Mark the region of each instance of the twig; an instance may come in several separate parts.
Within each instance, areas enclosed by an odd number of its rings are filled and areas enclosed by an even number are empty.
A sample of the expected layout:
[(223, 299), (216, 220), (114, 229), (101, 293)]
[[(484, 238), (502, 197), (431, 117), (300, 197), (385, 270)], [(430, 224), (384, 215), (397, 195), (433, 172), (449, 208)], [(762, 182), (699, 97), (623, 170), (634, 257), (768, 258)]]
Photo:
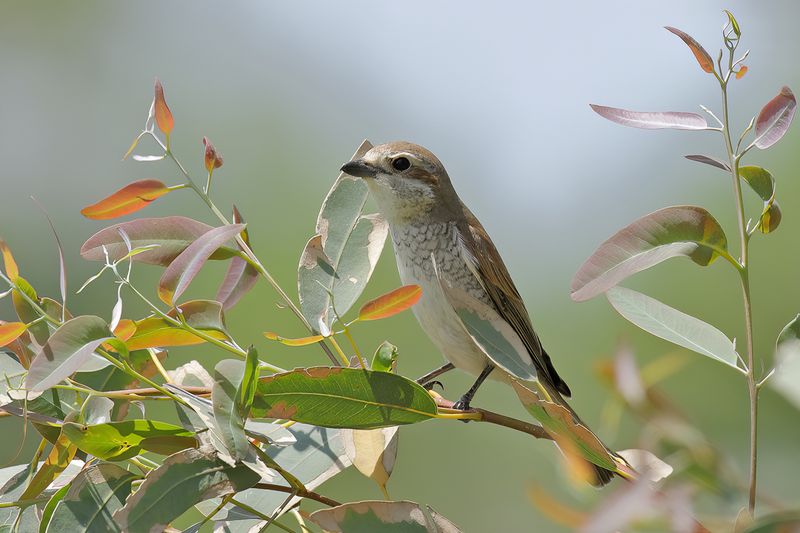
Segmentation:
[(298, 489), (287, 486), (269, 483), (258, 483), (252, 487), (254, 488), (268, 490), (290, 494), (294, 493), (297, 496), (303, 498), (310, 499), (331, 507), (342, 505), (341, 503), (318, 493), (305, 489)]

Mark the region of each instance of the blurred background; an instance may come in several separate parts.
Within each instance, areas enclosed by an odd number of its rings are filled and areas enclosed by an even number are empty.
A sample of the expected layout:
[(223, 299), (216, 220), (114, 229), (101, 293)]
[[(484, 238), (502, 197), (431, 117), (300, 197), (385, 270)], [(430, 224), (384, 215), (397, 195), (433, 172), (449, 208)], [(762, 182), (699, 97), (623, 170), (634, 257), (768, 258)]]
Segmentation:
[[(58, 296), (57, 255), (46, 221), (28, 197), (35, 196), (49, 211), (63, 240), (72, 292), (100, 267), (80, 259), (79, 246), (104, 224), (82, 218), (78, 210), (137, 178), (154, 177), (173, 184), (180, 180), (171, 164), (121, 161), (122, 155), (145, 122), (155, 75), (161, 79), (176, 122), (172, 149), (196, 177), (202, 177), (202, 135), (208, 135), (226, 160), (215, 176), (212, 196), (226, 212), (234, 201), (248, 221), (255, 250), (282, 285), (294, 295), (296, 265), (322, 201), (339, 168), (365, 137), (376, 143), (403, 138), (429, 147), (444, 162), (462, 198), (483, 222), (506, 261), (546, 347), (574, 393), (574, 406), (613, 447), (635, 447), (639, 420), (610, 425), (603, 409), (610, 393), (596, 374), (598, 361), (610, 357), (625, 338), (642, 364), (679, 349), (635, 329), (613, 311), (603, 297), (579, 305), (569, 300), (570, 277), (601, 241), (635, 218), (669, 204), (706, 205), (725, 227), (737, 253), (731, 179), (713, 168), (684, 160), (685, 153), (725, 154), (720, 136), (710, 132), (635, 131), (609, 123), (590, 111), (589, 102), (641, 110), (697, 111), (700, 103), (719, 110), (718, 84), (700, 69), (684, 44), (661, 27), (671, 24), (691, 34), (716, 57), (725, 8), (734, 12), (743, 30), (741, 50), (752, 48), (746, 77), (732, 84), (733, 127), (739, 131), (784, 84), (800, 88), (796, 23), (800, 6), (790, 1), (542, 3), (538, 2), (402, 2), (99, 2), (3, 3), (0, 27), (0, 235), (10, 243), (24, 276), (44, 295)], [(560, 498), (574, 497), (552, 446), (499, 427), (439, 421), (401, 429), (398, 463), (389, 487), (392, 497), (429, 504), (469, 532), (487, 531), (501, 523), (506, 531), (559, 531), (531, 502), (528, 490), (539, 485)], [(757, 353), (771, 358), (776, 333), (800, 310), (799, 256), (800, 202), (798, 128), (768, 152), (752, 151), (747, 160), (768, 167), (776, 177), (784, 222), (774, 235), (755, 235), (751, 248)], [(738, 374), (706, 358), (686, 352), (687, 364), (662, 385), (668, 395), (745, 473), (748, 425), (746, 383)], [(741, 299), (736, 273), (721, 261), (703, 270), (687, 260), (672, 260), (625, 283), (714, 324), (732, 337), (743, 337)], [(763, 492), (787, 498), (800, 492), (798, 411), (767, 387), (762, 395), (760, 469)], [(316, 347), (292, 349), (266, 342), (261, 331), (300, 336), (303, 330), (263, 282), (228, 315), (228, 322), (241, 344), (256, 343), (265, 359), (282, 366), (322, 364), (326, 361)], [(354, 334), (365, 352), (387, 339), (400, 347), (400, 372), (413, 378), (440, 364), (440, 358), (409, 312), (384, 322), (358, 326)], [(106, 277), (69, 302), (72, 312), (111, 316), (114, 286)], [(380, 498), (377, 487), (350, 470), (320, 489), (342, 501)], [(146, 216), (180, 214), (215, 223), (195, 195), (174, 193), (139, 214)], [(475, 404), (526, 418), (512, 390), (492, 382), (480, 391)], [(19, 421), (2, 419), (1, 463), (27, 461), (34, 440), (29, 436), (18, 459), (14, 459), (23, 436)], [(373, 297), (399, 284), (389, 244), (364, 298)], [(202, 347), (171, 350), (169, 369), (195, 358), (211, 366), (224, 354)], [(212, 297), (225, 267), (213, 264), (192, 287), (190, 296)], [(135, 284), (154, 297), (158, 268), (139, 265), (134, 271)], [(445, 395), (455, 400), (472, 379), (457, 374), (445, 376)], [(124, 316), (140, 319), (145, 309), (129, 297)], [(745, 190), (754, 214), (760, 201)], [(158, 153), (146, 141), (137, 152)], [(2, 303), (3, 319), (11, 316), (7, 301)]]

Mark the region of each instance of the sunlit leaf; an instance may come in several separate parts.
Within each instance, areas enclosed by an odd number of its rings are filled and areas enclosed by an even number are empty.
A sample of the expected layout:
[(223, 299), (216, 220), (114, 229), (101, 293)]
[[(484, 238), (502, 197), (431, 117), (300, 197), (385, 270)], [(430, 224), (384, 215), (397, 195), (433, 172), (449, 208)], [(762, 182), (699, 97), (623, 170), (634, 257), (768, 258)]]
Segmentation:
[(778, 95), (768, 102), (761, 110), (756, 120), (755, 127), (755, 139), (753, 143), (757, 148), (764, 149), (768, 148), (780, 140), (788, 130), (796, 110), (796, 99), (789, 87), (784, 86)]
[(706, 72), (711, 74), (714, 70), (714, 64), (713, 60), (706, 50), (693, 38), (684, 32), (673, 27), (666, 26), (665, 29), (678, 36), (690, 49), (701, 67)]
[(115, 347), (127, 354), (123, 344), (115, 337), (104, 320), (95, 316), (80, 316), (66, 322), (56, 330), (31, 363), (25, 383), (25, 388), (33, 392), (46, 390), (68, 377), (80, 368), (91, 356), (98, 347), (105, 342), (114, 343)]
[(359, 312), (359, 320), (366, 321), (387, 318), (399, 313), (411, 307), (418, 302), (422, 295), (422, 288), (418, 285), (405, 285), (368, 302), (362, 306)]
[(375, 371), (382, 371), (389, 372), (393, 371), (396, 363), (397, 355), (397, 347), (385, 340), (377, 349), (373, 357), (370, 368)]
[(762, 233), (769, 233), (775, 230), (778, 226), (782, 218), (782, 214), (780, 208), (775, 200), (775, 180), (769, 171), (761, 167), (755, 166), (744, 166), (739, 168), (739, 176), (746, 181), (764, 202), (762, 213), (760, 216), (758, 227)]
[[(315, 236), (309, 240), (301, 257), (298, 269), (298, 289), (302, 313), (317, 334), (329, 335), (335, 317), (333, 306), (340, 317), (344, 315), (359, 297), (372, 273), (382, 250), (388, 231), (387, 223), (378, 215), (361, 215), (368, 193), (364, 180), (340, 173), (324, 201), (317, 219)], [(360, 157), (373, 146), (365, 140), (350, 160)]]
[(174, 120), (171, 112), (165, 100), (163, 87), (160, 81), (156, 78), (154, 86), (154, 114), (156, 123), (160, 130), (169, 136), (174, 126)]
[(667, 129), (690, 130), (704, 130), (709, 128), (705, 117), (695, 113), (679, 112), (641, 112), (591, 104), (591, 108), (601, 116), (613, 122), (626, 126), (644, 129)]
[(145, 207), (158, 198), (168, 193), (170, 189), (161, 181), (153, 179), (144, 179), (129, 184), (102, 200), (81, 210), (81, 214), (87, 218), (100, 220), (120, 217), (137, 211)]
[(316, 335), (300, 338), (287, 338), (280, 336), (273, 332), (264, 332), (264, 336), (268, 339), (278, 341), (285, 345), (294, 347), (305, 346), (317, 343), (321, 341), (325, 338), (323, 335)]
[(741, 31), (738, 23), (733, 14), (728, 10), (724, 10), (724, 11), (728, 17), (729, 22), (731, 26), (736, 37), (741, 37)]
[(50, 520), (47, 530), (53, 532), (90, 533), (96, 531), (117, 531), (118, 527), (111, 515), (121, 508), (132, 491), (132, 484), (141, 477), (112, 463), (101, 463), (80, 472), (71, 483), (66, 493), (56, 508)]
[(136, 492), (128, 498), (123, 508), (114, 513), (114, 518), (120, 528), (130, 533), (149, 533), (155, 531), (162, 531), (174, 520), (197, 503), (211, 498), (241, 491), (259, 482), (259, 476), (244, 465), (231, 466), (218, 458), (213, 451), (188, 449), (169, 456), (160, 467), (150, 472)]
[[(163, 266), (167, 266), (192, 243), (214, 228), (203, 223), (182, 216), (171, 216), (158, 218), (143, 218), (113, 225), (101, 230), (87, 240), (83, 245), (80, 251), (82, 258), (93, 261), (104, 261), (103, 245), (105, 246), (112, 261), (117, 261), (127, 256), (129, 251), (120, 233), (120, 229), (129, 237), (133, 250), (152, 245), (157, 245), (157, 247), (131, 256), (132, 261)], [(227, 259), (235, 255), (236, 251), (229, 247), (221, 247), (209, 259)]]
[(249, 417), (249, 413), (252, 405), (259, 376), (259, 358), (257, 350), (252, 345), (247, 349), (247, 354), (244, 365), (244, 372), (236, 392), (236, 399), (235, 403), (241, 417), (245, 420)]
[(185, 249), (167, 268), (159, 281), (158, 294), (161, 300), (172, 307), (174, 301), (180, 297), (208, 259), (221, 247), (228, 241), (235, 237), (246, 226), (239, 224), (220, 226), (212, 229), (198, 238)]
[(738, 357), (733, 343), (726, 335), (713, 326), (664, 304), (653, 298), (624, 287), (613, 287), (607, 291), (606, 296), (613, 307), (625, 318), (639, 327), (658, 337), (736, 368)]
[(709, 265), (721, 254), (727, 254), (727, 240), (721, 227), (711, 214), (699, 207), (689, 206), (676, 206), (665, 208), (644, 216), (618, 232), (599, 246), (580, 268), (573, 279), (571, 287), (571, 298), (576, 301), (587, 300), (609, 289), (631, 275), (651, 267), (671, 257), (688, 256), (697, 264), (703, 266)]
[(49, 214), (41, 204), (34, 197), (33, 200), (42, 211), (46, 218), (56, 243), (59, 256), (59, 284), (62, 309), (55, 315), (63, 321), (67, 320), (66, 304), (67, 290), (67, 282), (66, 263), (65, 263), (63, 247), (58, 233)]
[(241, 385), (246, 366), (241, 361), (233, 360), (222, 360), (215, 366), (214, 377), (214, 385), (212, 389), (212, 403), (215, 420), (230, 456), (237, 460), (242, 460), (252, 454), (252, 450), (244, 430), (244, 422), (247, 415), (243, 416), (237, 404), (238, 390)]
[(617, 464), (601, 441), (588, 428), (577, 421), (566, 407), (543, 400), (535, 393), (517, 381), (513, 381), (512, 384), (520, 400), (527, 410), (541, 423), (545, 430), (555, 438), (559, 437), (567, 440), (571, 443), (584, 459), (607, 470), (617, 471)]
[(24, 323), (18, 322), (12, 322), (8, 323), (0, 324), (0, 347), (5, 346), (16, 340), (21, 335), (26, 331), (27, 327)]
[(617, 452), (620, 456), (624, 458), (635, 471), (651, 482), (655, 483), (667, 477), (673, 472), (673, 468), (668, 464), (649, 451), (641, 449), (628, 449)]
[(39, 320), (41, 317), (40, 312), (28, 301), (39, 302), (40, 300), (35, 290), (23, 277), (17, 277), (15, 281), (15, 288), (12, 294), (12, 302), (18, 317), (24, 323), (29, 324), (28, 330), (35, 341), (35, 348), (37, 349), (45, 344), (50, 336), (51, 331), (46, 321)]
[(118, 338), (123, 341), (127, 341), (135, 333), (137, 328), (136, 324), (133, 320), (127, 319), (121, 319), (117, 325), (113, 330), (114, 335)]
[(67, 467), (71, 462), (76, 453), (77, 449), (61, 432), (62, 434), (55, 443), (45, 462), (38, 470), (20, 497), (23, 500), (35, 498), (41, 494)]
[(194, 434), (178, 426), (154, 420), (136, 419), (92, 425), (87, 425), (70, 422), (65, 423), (62, 429), (64, 435), (82, 451), (104, 460), (119, 461), (131, 458), (145, 451), (166, 455), (198, 446)]
[[(175, 326), (160, 317), (150, 317), (136, 323), (136, 332), (125, 342), (129, 350), (137, 350), (146, 348), (180, 346), (200, 344), (206, 341), (190, 332)], [(210, 300), (192, 300), (180, 304), (179, 308), (170, 310), (167, 314), (173, 318), (177, 318), (179, 309), (184, 320), (189, 326), (217, 339), (224, 340), (228, 338), (221, 303)]]
[(347, 453), (355, 467), (365, 476), (373, 480), (384, 491), (395, 464), (399, 437), (398, 426), (385, 428), (366, 430), (342, 430)]
[(132, 155), (132, 159), (139, 162), (153, 162), (162, 160), (167, 156), (163, 155)]
[(316, 511), (310, 515), (310, 519), (326, 531), (333, 533), (373, 533), (378, 531), (388, 533), (461, 533), (458, 527), (429, 507), (424, 508), (418, 504), (408, 501), (365, 501), (344, 504), (336, 507)]
[(251, 415), (258, 418), (281, 418), (328, 427), (368, 429), (420, 422), (436, 416), (436, 406), (426, 390), (414, 382), (398, 375), (352, 368), (332, 367), (312, 367), (264, 377), (259, 380)]
[(720, 169), (725, 171), (730, 172), (731, 170), (728, 164), (715, 158), (704, 155), (699, 154), (695, 155), (689, 155), (683, 156), (690, 160), (706, 164)]
[(14, 283), (19, 276), (19, 269), (10, 249), (4, 240), (0, 239), (0, 252), (2, 255), (6, 276)]

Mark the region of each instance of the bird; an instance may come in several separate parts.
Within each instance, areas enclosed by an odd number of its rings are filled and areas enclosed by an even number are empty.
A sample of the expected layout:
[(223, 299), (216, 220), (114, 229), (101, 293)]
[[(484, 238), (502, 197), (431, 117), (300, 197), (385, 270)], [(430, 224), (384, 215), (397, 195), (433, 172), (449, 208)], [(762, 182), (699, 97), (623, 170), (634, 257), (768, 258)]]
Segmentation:
[[(422, 288), (422, 296), (412, 310), (421, 327), (448, 362), (417, 380), (429, 389), (438, 376), (455, 368), (477, 377), (476, 381), (454, 405), (455, 409), (468, 410), (475, 394), (487, 378), (509, 383), (513, 380), (538, 381), (554, 402), (567, 408), (577, 422), (582, 423), (564, 397), (571, 397), (571, 390), (556, 370), (533, 327), (522, 298), (492, 240), (480, 222), (459, 197), (443, 164), (430, 150), (410, 142), (398, 141), (374, 146), (361, 156), (344, 164), (340, 170), (351, 176), (364, 179), (379, 211), (388, 223), (401, 282), (405, 285), (416, 284)], [(613, 473), (594, 464), (596, 485), (604, 485), (612, 479)]]

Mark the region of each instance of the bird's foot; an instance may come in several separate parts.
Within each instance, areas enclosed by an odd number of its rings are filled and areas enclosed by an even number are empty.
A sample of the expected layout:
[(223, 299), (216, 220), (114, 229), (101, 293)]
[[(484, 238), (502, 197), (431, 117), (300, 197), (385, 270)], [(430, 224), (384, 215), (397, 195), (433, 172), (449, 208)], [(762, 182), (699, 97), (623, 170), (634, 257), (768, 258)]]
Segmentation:
[[(458, 401), (454, 403), (452, 408), (458, 410), (463, 411), (467, 411), (471, 410), (470, 401), (472, 399), (465, 395), (461, 397)], [(466, 423), (471, 420), (460, 420)]]
[(434, 390), (434, 386), (438, 385), (443, 392), (444, 390), (444, 386), (441, 381), (436, 380), (432, 380), (422, 385), (426, 390), (430, 391)]

